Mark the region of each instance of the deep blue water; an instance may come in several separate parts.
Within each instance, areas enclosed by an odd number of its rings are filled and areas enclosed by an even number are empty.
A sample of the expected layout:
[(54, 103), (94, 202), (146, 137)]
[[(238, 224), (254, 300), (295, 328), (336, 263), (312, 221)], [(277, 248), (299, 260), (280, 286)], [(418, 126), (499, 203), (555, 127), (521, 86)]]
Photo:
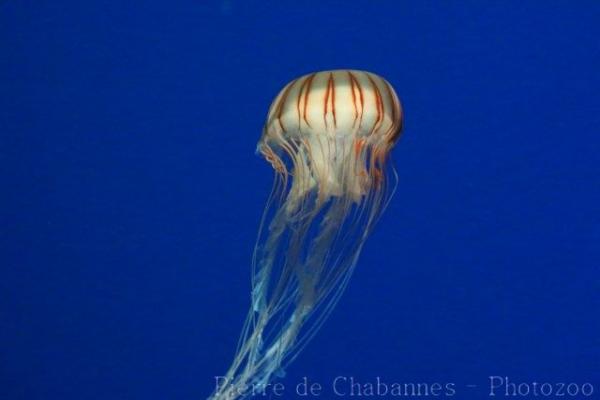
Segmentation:
[[(251, 255), (259, 219), (271, 186), (272, 170), (254, 151), (270, 101), (285, 82), (310, 71), (339, 68), (367, 69), (386, 77), (398, 91), (405, 109), (405, 133), (392, 154), (400, 177), (398, 192), (365, 248), (353, 280), (330, 320), (287, 372), (285, 399), (298, 398), (291, 389), (305, 376), (327, 387), (337, 375), (372, 383), (377, 375), (389, 382), (455, 383), (455, 398), (487, 398), (489, 375), (507, 376), (513, 382), (591, 382), (600, 397), (600, 3), (592, 1), (432, 2), (217, 2), (5, 1), (0, 3), (0, 332), (0, 399), (104, 399), (204, 399), (213, 389), (213, 376), (224, 372), (231, 359), (249, 302)], [(324, 399), (338, 398), (325, 388)]]

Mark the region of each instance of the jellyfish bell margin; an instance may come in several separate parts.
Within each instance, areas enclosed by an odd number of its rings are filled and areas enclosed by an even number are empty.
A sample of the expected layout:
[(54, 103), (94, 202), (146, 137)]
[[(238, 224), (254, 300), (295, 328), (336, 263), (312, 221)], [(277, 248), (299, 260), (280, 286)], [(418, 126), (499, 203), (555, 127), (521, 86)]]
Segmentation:
[(401, 134), (403, 117), (400, 101), (393, 88), (386, 80), (372, 73), (354, 70), (337, 70), (312, 73), (291, 81), (278, 94), (271, 105), (257, 149), (272, 166), (275, 172), (274, 184), (262, 218), (252, 260), (252, 276), (251, 306), (239, 339), (233, 362), (226, 374), (220, 377), (226, 384), (217, 386), (209, 399), (239, 399), (252, 396), (243, 388), (268, 385), (276, 377), (283, 376), (283, 371), (314, 335), (334, 308), (347, 285), (366, 239), (390, 199), (396, 184), (396, 175), (389, 161), (389, 152)]

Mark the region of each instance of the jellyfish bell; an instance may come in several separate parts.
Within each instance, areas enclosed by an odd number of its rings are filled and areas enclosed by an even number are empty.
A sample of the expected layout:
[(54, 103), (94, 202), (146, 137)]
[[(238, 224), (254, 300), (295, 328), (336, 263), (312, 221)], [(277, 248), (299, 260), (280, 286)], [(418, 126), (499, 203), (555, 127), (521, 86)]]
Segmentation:
[(387, 154), (399, 136), (402, 126), (402, 110), (396, 93), (385, 79), (369, 72), (346, 70), (338, 70), (313, 73), (294, 80), (281, 90), (271, 105), (258, 149), (279, 173), (287, 175), (289, 171), (279, 155), (284, 153), (294, 166), (297, 190), (294, 194), (301, 196), (303, 191), (310, 190), (317, 186), (322, 201), (331, 196), (347, 195), (357, 202), (373, 184), (378, 184)]
[(272, 103), (257, 150), (275, 169), (274, 186), (264, 211), (252, 260), (252, 279), (251, 306), (241, 333), (234, 359), (226, 375), (219, 377), (219, 383), (210, 398), (214, 400), (243, 398), (248, 396), (247, 387), (265, 387), (276, 377), (281, 377), (286, 366), (295, 359), (302, 349), (318, 330), (336, 305), (349, 281), (364, 243), (392, 194), (395, 183), (395, 173), (388, 162), (389, 154), (402, 130), (402, 109), (395, 91), (386, 80), (369, 72), (350, 70), (337, 70), (312, 73), (294, 80), (283, 88)]

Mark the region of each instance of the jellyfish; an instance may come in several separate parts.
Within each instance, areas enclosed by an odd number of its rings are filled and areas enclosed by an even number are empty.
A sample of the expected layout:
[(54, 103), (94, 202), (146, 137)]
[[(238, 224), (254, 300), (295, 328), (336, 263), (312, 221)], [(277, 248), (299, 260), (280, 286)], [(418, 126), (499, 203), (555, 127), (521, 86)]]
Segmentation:
[(403, 116), (400, 102), (392, 86), (383, 78), (370, 72), (351, 70), (335, 70), (312, 73), (293, 80), (282, 89), (271, 104), (257, 150), (274, 169), (274, 183), (262, 217), (251, 265), (251, 305), (240, 336), (233, 361), (225, 375), (220, 376), (210, 400), (228, 400), (246, 398), (284, 374), (285, 369), (298, 355), (327, 319), (347, 286), (364, 243), (387, 205), (396, 187), (397, 175), (389, 161), (390, 151), (402, 132)]

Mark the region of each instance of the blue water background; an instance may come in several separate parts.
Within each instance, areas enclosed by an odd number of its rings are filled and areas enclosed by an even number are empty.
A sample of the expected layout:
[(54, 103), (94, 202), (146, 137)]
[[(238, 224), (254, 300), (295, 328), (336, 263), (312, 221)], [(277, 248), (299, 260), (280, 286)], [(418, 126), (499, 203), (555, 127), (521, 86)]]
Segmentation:
[(119, 399), (204, 399), (213, 388), (213, 376), (224, 372), (231, 359), (249, 302), (251, 256), (259, 219), (271, 185), (272, 169), (254, 153), (270, 100), (286, 82), (307, 72), (338, 68), (368, 69), (387, 78), (398, 91), (405, 109), (405, 133), (392, 155), (401, 180), (396, 195), (366, 246), (349, 288), (326, 325), (290, 369), (283, 382), (293, 385), (305, 376), (325, 384), (338, 375), (353, 376), (360, 381), (455, 382), (461, 398), (485, 398), (488, 375), (508, 376), (515, 381), (593, 381), (600, 396), (600, 3), (592, 1), (423, 2), (369, 1), (281, 2), (31, 1), (3, 0), (0, 9), (0, 399), (114, 400)]

